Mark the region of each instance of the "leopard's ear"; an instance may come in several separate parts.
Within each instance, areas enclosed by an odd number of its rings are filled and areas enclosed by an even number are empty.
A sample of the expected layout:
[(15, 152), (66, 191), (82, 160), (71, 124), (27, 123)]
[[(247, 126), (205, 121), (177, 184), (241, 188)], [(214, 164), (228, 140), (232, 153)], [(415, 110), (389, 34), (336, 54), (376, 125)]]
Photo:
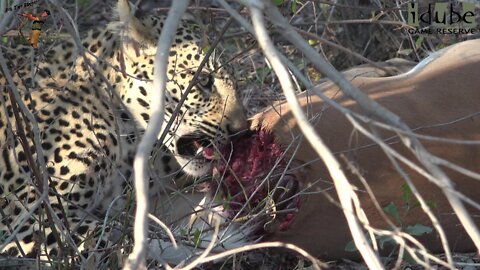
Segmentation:
[(126, 33), (127, 37), (132, 41), (135, 41), (143, 45), (147, 45), (153, 42), (155, 42), (151, 34), (150, 30), (142, 21), (139, 17), (137, 17), (136, 7), (127, 0), (118, 0), (117, 6), (117, 10), (120, 22), (125, 25)]

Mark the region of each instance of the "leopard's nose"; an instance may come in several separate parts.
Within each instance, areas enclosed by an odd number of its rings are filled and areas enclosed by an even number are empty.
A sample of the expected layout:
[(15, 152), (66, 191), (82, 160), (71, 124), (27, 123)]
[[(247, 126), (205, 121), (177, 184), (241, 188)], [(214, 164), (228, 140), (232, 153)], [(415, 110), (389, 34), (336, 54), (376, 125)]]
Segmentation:
[(229, 113), (228, 112), (228, 116), (224, 116), (224, 119), (228, 120), (225, 127), (228, 135), (230, 137), (236, 136), (240, 134), (244, 134), (245, 132), (249, 130), (250, 126), (246, 116), (246, 112), (245, 112), (243, 107), (238, 105), (239, 106), (231, 106), (233, 107)]
[(231, 124), (227, 124), (226, 127), (226, 128), (228, 135), (230, 138), (240, 136), (243, 134), (245, 134), (249, 129), (248, 123), (245, 118), (245, 121), (239, 122), (241, 121), (237, 121)]

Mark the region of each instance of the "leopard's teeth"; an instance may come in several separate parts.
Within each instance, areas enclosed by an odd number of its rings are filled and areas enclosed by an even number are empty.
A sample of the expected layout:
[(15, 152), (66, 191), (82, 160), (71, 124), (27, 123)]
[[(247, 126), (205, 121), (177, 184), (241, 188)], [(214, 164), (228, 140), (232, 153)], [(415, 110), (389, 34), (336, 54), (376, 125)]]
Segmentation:
[(202, 153), (204, 149), (204, 147), (199, 147), (196, 153), (196, 155), (198, 155)]

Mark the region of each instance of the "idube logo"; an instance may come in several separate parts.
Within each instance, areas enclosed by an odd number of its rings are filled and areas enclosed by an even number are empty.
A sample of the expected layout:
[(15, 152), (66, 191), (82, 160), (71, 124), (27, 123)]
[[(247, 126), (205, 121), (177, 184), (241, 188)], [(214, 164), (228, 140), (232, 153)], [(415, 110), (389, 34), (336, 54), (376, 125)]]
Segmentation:
[(428, 4), (428, 10), (419, 12), (419, 3), (410, 3), (408, 6), (408, 25), (414, 27), (407, 30), (411, 34), (473, 34), (480, 31), (476, 28), (477, 24), (475, 19), (475, 3), (463, 3), (458, 5), (454, 5), (451, 3), (442, 3)]

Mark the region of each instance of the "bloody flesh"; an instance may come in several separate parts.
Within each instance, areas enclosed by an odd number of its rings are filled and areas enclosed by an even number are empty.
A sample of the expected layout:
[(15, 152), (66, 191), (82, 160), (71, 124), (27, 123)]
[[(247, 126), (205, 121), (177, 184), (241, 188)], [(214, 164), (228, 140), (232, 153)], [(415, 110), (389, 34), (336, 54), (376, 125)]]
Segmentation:
[[(227, 215), (231, 218), (256, 214), (264, 212), (263, 219), (259, 218), (260, 223), (264, 223), (273, 216), (280, 217), (272, 212), (282, 210), (280, 206), (289, 208), (298, 206), (298, 197), (292, 197), (296, 192), (298, 185), (294, 175), (286, 171), (287, 160), (284, 156), (284, 148), (276, 142), (272, 134), (262, 130), (258, 130), (234, 139), (231, 144), (220, 151), (221, 157), (217, 159), (214, 165), (215, 179), (214, 183), (219, 189), (225, 202)], [(290, 212), (280, 216), (283, 221), (280, 225), (280, 229), (287, 229), (289, 224), (293, 219), (294, 214)], [(288, 190), (285, 186), (289, 186)]]

